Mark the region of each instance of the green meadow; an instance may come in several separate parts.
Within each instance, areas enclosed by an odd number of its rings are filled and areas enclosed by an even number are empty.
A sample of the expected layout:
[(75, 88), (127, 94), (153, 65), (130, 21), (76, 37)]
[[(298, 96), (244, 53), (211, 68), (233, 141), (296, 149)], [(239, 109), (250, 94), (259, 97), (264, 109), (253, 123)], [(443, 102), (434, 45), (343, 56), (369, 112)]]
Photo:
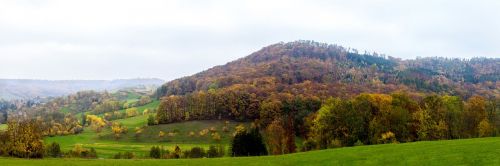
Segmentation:
[(240, 166), (251, 165), (500, 165), (500, 137), (492, 137), (490, 138), (483, 138), (456, 140), (416, 142), (412, 143), (396, 144), (389, 144), (351, 147), (314, 151), (277, 156), (249, 157), (229, 157), (209, 159), (171, 159), (167, 160), (145, 159), (124, 160), (104, 159), (51, 159), (33, 160), (4, 158), (0, 159), (1, 165), (72, 165), (76, 166), (81, 165), (139, 165), (143, 166), (154, 165), (202, 165), (206, 166), (217, 165), (236, 165)]

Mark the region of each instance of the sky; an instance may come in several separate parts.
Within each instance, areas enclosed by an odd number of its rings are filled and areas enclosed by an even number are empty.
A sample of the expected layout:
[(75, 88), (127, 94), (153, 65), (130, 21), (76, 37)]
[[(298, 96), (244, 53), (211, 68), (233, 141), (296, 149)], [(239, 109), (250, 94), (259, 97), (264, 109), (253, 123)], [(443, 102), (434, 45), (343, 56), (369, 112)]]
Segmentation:
[(170, 80), (189, 75), (244, 57), (270, 44), (300, 40), (311, 40), (408, 59), (433, 56), (465, 58), (478, 57), (491, 57), (500, 58), (500, 0), (435, 0), (431, 1), (415, 0), (331, 0), (327, 1), (311, 0), (170, 0), (18, 0), (14, 1), (0, 0), (0, 78), (73, 80), (78, 79), (96, 79), (157, 78)]

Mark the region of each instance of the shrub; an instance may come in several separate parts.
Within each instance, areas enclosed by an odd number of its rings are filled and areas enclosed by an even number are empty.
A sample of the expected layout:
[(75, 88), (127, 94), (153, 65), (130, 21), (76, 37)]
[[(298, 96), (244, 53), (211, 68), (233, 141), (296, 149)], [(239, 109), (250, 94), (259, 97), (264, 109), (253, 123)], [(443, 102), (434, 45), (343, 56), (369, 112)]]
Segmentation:
[(160, 131), (158, 135), (159, 138), (162, 138), (166, 135), (165, 132), (161, 131)]
[(201, 158), (205, 156), (205, 154), (206, 154), (204, 149), (199, 147), (194, 147), (188, 152), (189, 154), (189, 158)]
[(138, 114), (138, 109), (134, 107), (132, 108), (130, 108), (126, 109), (126, 113), (127, 117), (133, 117), (138, 115), (139, 113)]
[(217, 132), (217, 129), (214, 127), (212, 127), (209, 129), (211, 133), (213, 133)]
[(204, 129), (200, 131), (199, 134), (200, 136), (204, 136), (208, 134), (209, 130), (208, 129)]
[(135, 158), (135, 154), (132, 152), (125, 152), (123, 153), (119, 152), (112, 157), (115, 159), (131, 159)]
[(214, 146), (216, 145), (210, 145), (210, 146), (207, 152), (207, 156), (208, 158), (223, 157), (224, 155), (224, 146), (222, 145)]
[(71, 157), (91, 158), (97, 158), (97, 154), (94, 148), (89, 149), (83, 148), (81, 144), (76, 144), (74, 148), (68, 152), (68, 155)]
[(151, 146), (150, 154), (149, 152), (151, 158), (155, 158), (157, 159), (161, 157), (161, 154), (160, 147), (154, 146), (152, 148)]
[(54, 142), (52, 143), (51, 144), (47, 146), (47, 154), (48, 156), (56, 158), (57, 157), (61, 157), (61, 152), (60, 145), (58, 143)]
[(113, 159), (121, 159), (122, 158), (122, 154), (123, 153), (119, 152), (113, 156)]
[(148, 121), (146, 122), (148, 122), (148, 126), (151, 126), (156, 125), (155, 117), (153, 115), (149, 115), (148, 117)]
[(123, 156), (124, 159), (131, 159), (135, 158), (135, 154), (132, 152), (125, 152)]
[(381, 134), (381, 138), (378, 141), (378, 142), (383, 144), (388, 143), (398, 143), (398, 142), (394, 133), (390, 131), (386, 132)]
[(354, 143), (354, 146), (360, 146), (364, 145), (363, 142), (362, 142), (359, 140), (358, 139), (356, 143)]
[(312, 150), (316, 149), (317, 145), (317, 144), (314, 140), (310, 139), (306, 140), (305, 140), (302, 145), (301, 150), (303, 152)]
[(212, 139), (217, 142), (220, 142), (221, 141), (221, 137), (219, 133), (216, 132), (212, 134)]

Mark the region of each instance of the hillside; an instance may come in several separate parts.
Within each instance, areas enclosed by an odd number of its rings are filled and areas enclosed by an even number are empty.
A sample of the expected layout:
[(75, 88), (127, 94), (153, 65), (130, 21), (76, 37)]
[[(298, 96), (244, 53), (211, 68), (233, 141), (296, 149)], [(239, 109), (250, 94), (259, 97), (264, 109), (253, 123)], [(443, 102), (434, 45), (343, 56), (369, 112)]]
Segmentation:
[(221, 158), (209, 159), (193, 159), (159, 160), (148, 159), (136, 160), (96, 160), (74, 159), (54, 159), (36, 160), (14, 159), (0, 159), (3, 165), (141, 165), (145, 166), (150, 165), (252, 165), (496, 165), (500, 164), (499, 156), (500, 154), (500, 142), (498, 137), (486, 138), (443, 141), (422, 142), (399, 144), (389, 144), (343, 148), (315, 151), (284, 155), (276, 156), (254, 157)]
[[(347, 49), (343, 47), (310, 41), (297, 41), (295, 42), (274, 44), (266, 47), (245, 57), (221, 66), (217, 66), (194, 75), (171, 81), (161, 86), (156, 93), (158, 98), (162, 98), (157, 116), (159, 123), (169, 123), (197, 119), (202, 120), (223, 118), (244, 121), (259, 119), (266, 126), (273, 119), (288, 114), (295, 118), (295, 123), (301, 125), (306, 117), (317, 111), (322, 103), (331, 97), (346, 99), (354, 98), (363, 93), (382, 94), (401, 94), (396, 96), (407, 96), (416, 103), (426, 103), (422, 100), (430, 95), (455, 96), (464, 101), (469, 99), (473, 96), (481, 96), (481, 100), (488, 100), (488, 103), (497, 103), (500, 98), (500, 58), (451, 59), (443, 58), (420, 58), (412, 60), (403, 60), (375, 53), (359, 53), (354, 49)], [(412, 113), (420, 109), (413, 106)], [(425, 109), (427, 105), (421, 104), (420, 108)], [(300, 126), (295, 126), (296, 130), (300, 130)]]
[(330, 96), (347, 97), (363, 93), (390, 93), (396, 91), (405, 91), (415, 93), (433, 93), (454, 95), (468, 98), (474, 95), (478, 95), (488, 98), (500, 96), (500, 58), (493, 58), (453, 59), (433, 57), (404, 60), (375, 53), (359, 53), (354, 49), (348, 49), (340, 46), (310, 41), (298, 41), (294, 42), (274, 44), (266, 47), (245, 57), (221, 66), (217, 66), (194, 75), (171, 81), (163, 85), (158, 91), (158, 96), (183, 95), (198, 91), (206, 91), (210, 89), (219, 89), (245, 85), (256, 87), (262, 96), (269, 96), (271, 92), (282, 93), (289, 93), (293, 95), (305, 94), (317, 96), (321, 98)]
[(71, 94), (80, 91), (87, 90), (102, 91), (106, 90), (111, 91), (138, 86), (147, 88), (156, 87), (164, 83), (164, 81), (159, 79), (130, 79), (108, 80), (39, 80), (17, 79), (0, 79), (0, 99), (10, 100), (11, 99), (30, 99), (38, 97), (57, 97)]

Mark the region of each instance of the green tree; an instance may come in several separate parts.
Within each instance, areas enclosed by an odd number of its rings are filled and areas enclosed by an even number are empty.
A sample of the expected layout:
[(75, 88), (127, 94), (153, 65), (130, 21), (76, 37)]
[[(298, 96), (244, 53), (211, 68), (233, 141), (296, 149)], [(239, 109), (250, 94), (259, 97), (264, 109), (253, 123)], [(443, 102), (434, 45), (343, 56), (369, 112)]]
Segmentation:
[(231, 145), (232, 156), (256, 156), (267, 155), (267, 151), (261, 135), (258, 129), (258, 128), (255, 127), (249, 131), (243, 130), (236, 133), (232, 140)]
[(48, 156), (55, 157), (53, 158), (60, 157), (61, 157), (61, 152), (60, 145), (58, 143), (54, 142), (50, 144), (47, 148), (47, 152)]

